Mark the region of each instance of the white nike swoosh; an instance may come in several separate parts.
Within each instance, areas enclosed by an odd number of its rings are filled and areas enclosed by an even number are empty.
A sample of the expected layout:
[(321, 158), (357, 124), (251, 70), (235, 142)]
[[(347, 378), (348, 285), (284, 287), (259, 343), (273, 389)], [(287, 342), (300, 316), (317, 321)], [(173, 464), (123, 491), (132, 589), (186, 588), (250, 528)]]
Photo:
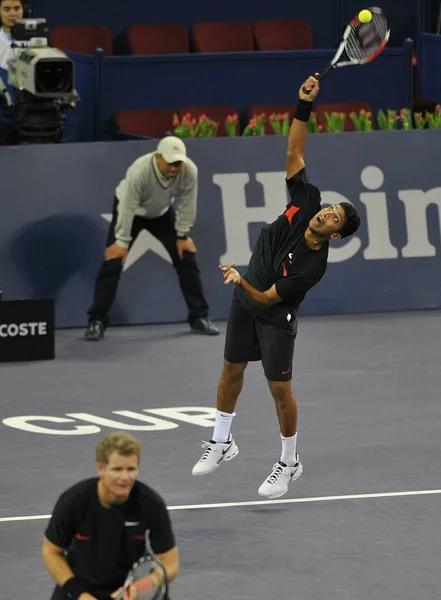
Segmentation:
[(130, 526), (134, 526), (139, 525), (140, 522), (130, 522), (128, 521), (124, 523), (126, 527), (127, 526), (130, 527)]

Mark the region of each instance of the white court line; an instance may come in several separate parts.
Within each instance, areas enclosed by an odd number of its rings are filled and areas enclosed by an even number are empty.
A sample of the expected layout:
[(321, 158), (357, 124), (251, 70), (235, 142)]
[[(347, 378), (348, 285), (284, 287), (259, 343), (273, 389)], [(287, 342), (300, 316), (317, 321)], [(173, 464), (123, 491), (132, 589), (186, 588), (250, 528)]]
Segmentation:
[[(182, 505), (172, 506), (168, 506), (169, 511), (206, 509), (215, 508), (223, 508), (253, 506), (288, 504), (313, 503), (343, 500), (351, 500), (364, 499), (421, 496), (434, 495), (441, 494), (441, 489), (434, 489), (432, 490), (408, 491), (346, 495), (341, 495), (314, 497), (298, 498), (292, 498), (276, 500), (269, 500), (241, 502), (231, 502), (207, 504)], [(52, 515), (46, 515), (23, 516), (11, 517), (1, 517), (0, 522), (27, 521), (49, 519)]]

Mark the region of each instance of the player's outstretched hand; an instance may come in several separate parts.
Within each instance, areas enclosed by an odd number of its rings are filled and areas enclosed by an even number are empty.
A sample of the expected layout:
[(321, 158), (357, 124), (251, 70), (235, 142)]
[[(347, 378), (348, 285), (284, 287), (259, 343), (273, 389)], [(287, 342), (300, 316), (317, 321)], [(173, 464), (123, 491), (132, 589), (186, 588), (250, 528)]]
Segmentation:
[(301, 86), (299, 92), (299, 99), (312, 102), (317, 96), (319, 92), (320, 87), (319, 86), (319, 82), (314, 76), (310, 76)]
[(219, 264), (219, 268), (223, 274), (224, 280), (224, 284), (234, 283), (235, 284), (240, 284), (241, 277), (238, 271), (234, 268), (236, 263), (232, 263), (232, 264), (225, 267)]

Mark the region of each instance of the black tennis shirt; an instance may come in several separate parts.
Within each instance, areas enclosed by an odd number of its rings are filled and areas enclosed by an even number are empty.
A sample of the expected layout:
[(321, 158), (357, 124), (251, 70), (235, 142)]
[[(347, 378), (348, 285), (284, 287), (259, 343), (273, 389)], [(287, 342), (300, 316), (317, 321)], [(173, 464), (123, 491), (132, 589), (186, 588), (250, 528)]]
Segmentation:
[(305, 169), (303, 169), (286, 181), (290, 199), (285, 211), (273, 222), (263, 227), (258, 239), (246, 273), (244, 277), (247, 282), (261, 292), (268, 290), (275, 284), (277, 293), (283, 301), (276, 305), (277, 310), (286, 309), (296, 311), (303, 300), (307, 291), (320, 281), (326, 271), (329, 247), (327, 240), (319, 250), (313, 250), (306, 245), (304, 235), (311, 218), (321, 210), (321, 197), (319, 189), (309, 183)]
[(124, 504), (107, 509), (102, 506), (98, 497), (98, 478), (92, 478), (78, 483), (63, 493), (57, 501), (45, 534), (48, 540), (59, 547), (65, 548), (67, 561), (75, 576), (85, 583), (89, 593), (111, 593), (122, 585), (133, 562), (143, 555), (147, 545), (157, 554), (166, 552), (175, 546), (175, 540), (166, 506), (159, 494), (143, 483), (136, 481), (128, 499)]

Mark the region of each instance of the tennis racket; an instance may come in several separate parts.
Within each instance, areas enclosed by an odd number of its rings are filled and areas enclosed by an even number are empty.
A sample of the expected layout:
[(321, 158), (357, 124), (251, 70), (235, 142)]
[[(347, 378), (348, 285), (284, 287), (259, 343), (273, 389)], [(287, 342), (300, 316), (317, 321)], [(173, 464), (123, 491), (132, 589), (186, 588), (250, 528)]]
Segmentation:
[[(168, 583), (165, 570), (161, 563), (151, 555), (147, 554), (136, 561), (132, 566), (125, 580), (122, 591), (116, 600), (166, 600), (168, 593)], [(154, 572), (158, 573), (163, 581), (163, 583), (158, 585), (156, 577), (151, 576)]]
[[(387, 44), (390, 33), (390, 29), (387, 18), (383, 10), (377, 7), (368, 8), (372, 15), (371, 22), (365, 23), (360, 22), (358, 14), (353, 18), (346, 28), (343, 35), (342, 40), (330, 64), (328, 65), (319, 73), (314, 77), (319, 81), (336, 68), (354, 65), (359, 65), (367, 63), (375, 59), (384, 49)], [(303, 86), (303, 92), (308, 94), (310, 92)]]

